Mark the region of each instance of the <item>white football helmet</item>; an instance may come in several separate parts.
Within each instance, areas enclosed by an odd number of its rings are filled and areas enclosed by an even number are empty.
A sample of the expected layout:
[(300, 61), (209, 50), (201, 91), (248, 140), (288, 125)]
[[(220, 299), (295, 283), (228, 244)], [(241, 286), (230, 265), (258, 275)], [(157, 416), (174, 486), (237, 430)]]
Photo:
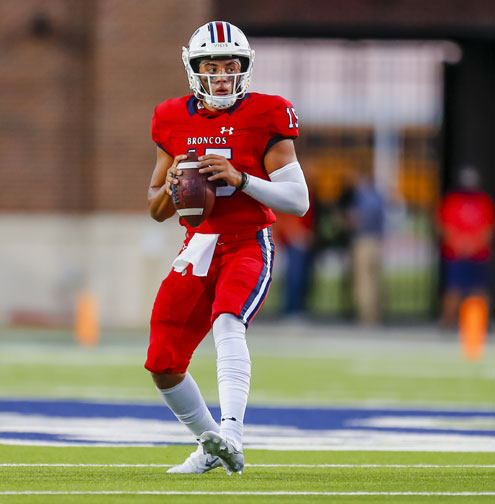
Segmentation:
[[(182, 47), (182, 57), (188, 77), (190, 87), (196, 97), (215, 109), (225, 109), (231, 107), (237, 100), (245, 95), (250, 82), (255, 52), (250, 48), (248, 40), (241, 30), (228, 22), (220, 21), (213, 21), (198, 28), (192, 36), (187, 47)], [(210, 84), (211, 74), (199, 74), (199, 63), (205, 59), (238, 59), (241, 64), (241, 73), (228, 75), (234, 79), (233, 94), (218, 96), (211, 94), (211, 84), (206, 89), (201, 80), (201, 76)]]

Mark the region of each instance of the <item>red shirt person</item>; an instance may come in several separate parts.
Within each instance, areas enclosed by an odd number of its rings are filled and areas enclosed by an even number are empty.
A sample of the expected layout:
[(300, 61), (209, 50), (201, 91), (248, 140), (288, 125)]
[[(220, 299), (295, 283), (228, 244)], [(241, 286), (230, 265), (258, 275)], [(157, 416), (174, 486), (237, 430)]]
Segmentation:
[(442, 249), (442, 256), (449, 260), (462, 260), (485, 261), (490, 257), (491, 240), (494, 222), (494, 206), (490, 197), (486, 193), (475, 191), (459, 191), (448, 194), (443, 201), (439, 213), (439, 218), (443, 232)]
[(463, 296), (475, 294), (487, 298), (489, 275), (488, 263), (490, 255), (495, 217), (495, 210), (493, 202), (489, 195), (482, 191), (479, 174), (474, 168), (467, 167), (460, 170), (459, 177), (460, 189), (446, 195), (441, 203), (438, 213), (438, 224), (442, 235), (441, 248), (442, 257), (444, 261), (445, 294), (443, 304), (442, 321), (447, 325), (455, 325), (460, 302)]

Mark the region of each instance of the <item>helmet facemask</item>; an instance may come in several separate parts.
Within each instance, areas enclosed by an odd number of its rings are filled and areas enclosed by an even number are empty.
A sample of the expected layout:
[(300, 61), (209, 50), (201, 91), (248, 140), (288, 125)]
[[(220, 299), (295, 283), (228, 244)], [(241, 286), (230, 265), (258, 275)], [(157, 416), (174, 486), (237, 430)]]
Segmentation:
[[(190, 85), (196, 97), (202, 100), (208, 105), (216, 109), (225, 109), (231, 107), (235, 103), (237, 99), (244, 97), (250, 82), (250, 76), (249, 63), (242, 65), (239, 58), (227, 58), (239, 62), (241, 69), (241, 73), (222, 73), (218, 74), (200, 73), (199, 69), (200, 65), (203, 61), (209, 61), (205, 58), (200, 58), (196, 61), (192, 60), (190, 63), (190, 72), (188, 71)], [(214, 85), (219, 79), (228, 82), (232, 87), (232, 93), (224, 95), (216, 95), (213, 93)], [(243, 66), (248, 68), (246, 71), (242, 71)], [(225, 56), (217, 59), (226, 60)], [(210, 58), (213, 62), (218, 58)]]

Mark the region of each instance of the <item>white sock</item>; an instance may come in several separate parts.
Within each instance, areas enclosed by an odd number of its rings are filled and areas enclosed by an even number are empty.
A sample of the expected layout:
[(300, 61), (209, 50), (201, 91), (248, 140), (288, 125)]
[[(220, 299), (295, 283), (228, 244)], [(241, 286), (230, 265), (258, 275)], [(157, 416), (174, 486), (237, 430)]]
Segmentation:
[(213, 418), (205, 402), (195, 381), (189, 373), (186, 373), (184, 380), (173, 387), (166, 389), (157, 389), (165, 402), (181, 423), (188, 427), (191, 432), (198, 438), (204, 431), (212, 431), (219, 432), (219, 427)]
[(245, 338), (245, 326), (238, 318), (231, 314), (221, 314), (215, 321), (213, 325), (213, 333), (217, 354), (217, 375), (219, 391), (219, 398), (222, 418), (220, 429), (221, 434), (230, 439), (240, 448), (242, 447), (243, 422), (249, 393), (251, 370), (251, 361)]

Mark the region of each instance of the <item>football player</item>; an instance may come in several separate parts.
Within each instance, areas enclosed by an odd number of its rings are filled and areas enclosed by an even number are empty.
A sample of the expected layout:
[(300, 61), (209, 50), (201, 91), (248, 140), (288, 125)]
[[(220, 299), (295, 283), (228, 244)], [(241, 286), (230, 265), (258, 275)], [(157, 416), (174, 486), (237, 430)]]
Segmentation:
[[(156, 107), (152, 123), (152, 137), (157, 146), (157, 162), (151, 179), (148, 195), (151, 217), (160, 222), (176, 213), (172, 198), (172, 186), (178, 183), (178, 163), (186, 158), (185, 153), (194, 149), (198, 155), (200, 170), (217, 183), (215, 205), (209, 217), (197, 227), (191, 227), (182, 218), (179, 223), (187, 228), (185, 241), (170, 273), (161, 285), (152, 311), (150, 341), (146, 364), (162, 397), (179, 421), (188, 427), (199, 443), (198, 449), (189, 456), (184, 463), (168, 470), (173, 473), (203, 473), (222, 465), (228, 474), (243, 472), (244, 460), (242, 448), (243, 423), (250, 385), (251, 363), (245, 337), (246, 330), (265, 300), (271, 281), (274, 250), (270, 226), (275, 221), (274, 210), (302, 216), (309, 208), (309, 198), (305, 179), (292, 142), (298, 135), (298, 120), (293, 104), (281, 97), (247, 92), (253, 67), (254, 53), (242, 31), (230, 23), (217, 21), (205, 24), (195, 31), (182, 55), (192, 94), (179, 98), (167, 100)], [(187, 370), (193, 352), (211, 328), (217, 352), (217, 371), (221, 420), (219, 426), (208, 409), (196, 383)]]

